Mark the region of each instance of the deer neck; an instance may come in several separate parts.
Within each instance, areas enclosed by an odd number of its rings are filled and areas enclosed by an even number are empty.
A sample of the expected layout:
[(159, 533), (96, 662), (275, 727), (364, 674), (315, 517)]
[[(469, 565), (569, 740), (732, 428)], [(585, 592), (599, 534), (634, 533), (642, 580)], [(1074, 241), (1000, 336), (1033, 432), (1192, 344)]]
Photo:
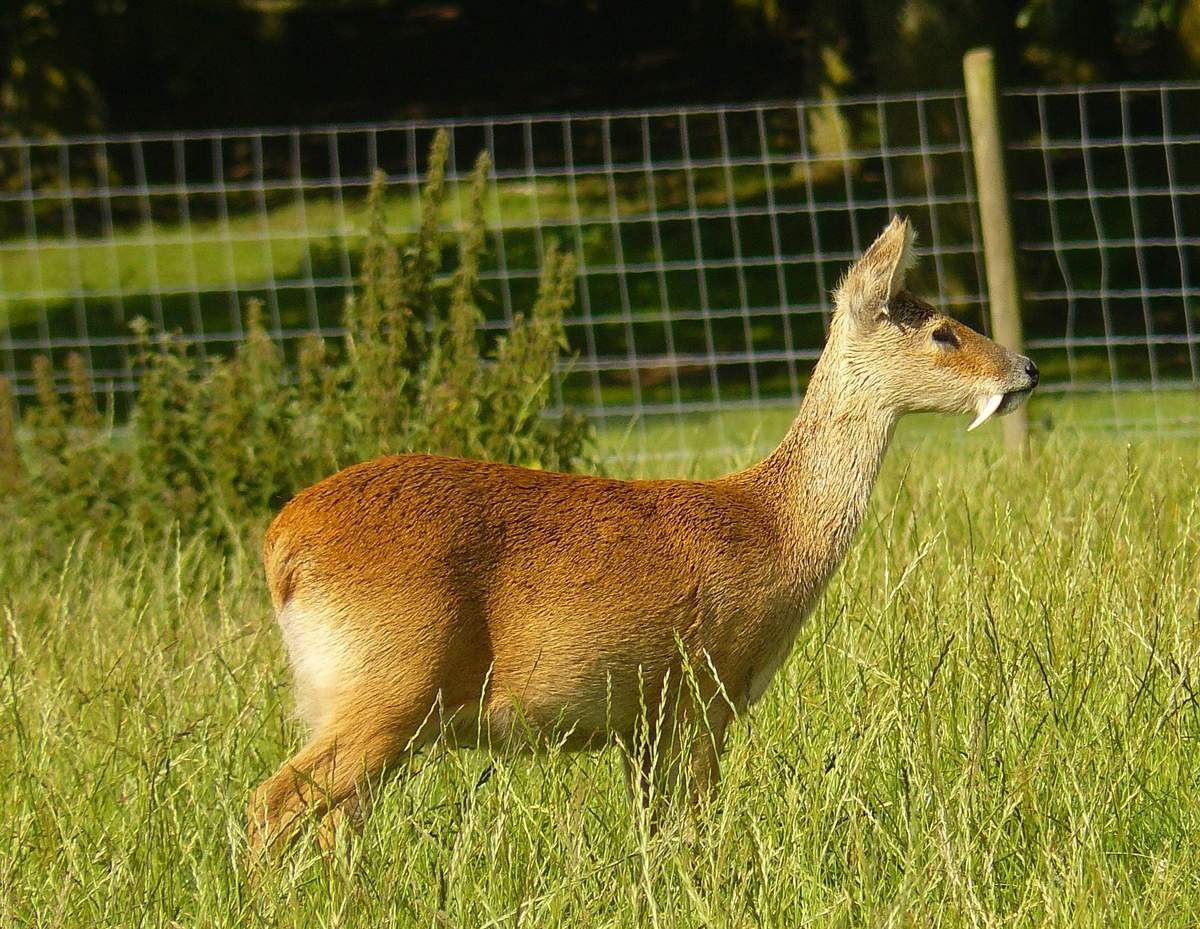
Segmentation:
[(790, 586), (798, 587), (801, 594), (817, 594), (846, 553), (863, 518), (898, 416), (895, 411), (881, 402), (869, 382), (854, 376), (850, 361), (832, 344), (820, 358), (797, 416), (783, 441), (775, 451), (751, 470), (761, 492), (774, 503), (785, 559), (785, 571)]

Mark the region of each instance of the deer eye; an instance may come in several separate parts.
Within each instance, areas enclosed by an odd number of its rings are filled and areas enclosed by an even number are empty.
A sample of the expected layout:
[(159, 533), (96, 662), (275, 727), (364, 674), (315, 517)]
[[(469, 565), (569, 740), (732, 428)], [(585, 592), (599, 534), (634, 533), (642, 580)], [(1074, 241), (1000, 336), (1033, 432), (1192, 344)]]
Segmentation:
[(934, 330), (932, 334), (932, 339), (940, 348), (947, 349), (954, 349), (959, 347), (959, 341), (956, 335), (950, 326), (946, 325), (941, 325)]

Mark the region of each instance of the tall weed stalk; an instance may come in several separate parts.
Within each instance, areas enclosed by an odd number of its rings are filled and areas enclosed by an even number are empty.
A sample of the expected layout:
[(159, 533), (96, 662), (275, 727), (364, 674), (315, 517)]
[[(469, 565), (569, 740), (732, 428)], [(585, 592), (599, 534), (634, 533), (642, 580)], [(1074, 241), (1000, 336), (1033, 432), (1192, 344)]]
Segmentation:
[(143, 319), (134, 321), (141, 384), (127, 425), (119, 429), (97, 408), (92, 380), (80, 355), (67, 358), (68, 404), (56, 388), (54, 367), (48, 357), (35, 360), (36, 402), (18, 425), (9, 393), (0, 388), (0, 465), (10, 507), (23, 519), (76, 534), (81, 528), (133, 523), (157, 532), (167, 528), (206, 529), (235, 539), (302, 487), (345, 465), (381, 454), (420, 450), (566, 471), (590, 464), (594, 437), (588, 422), (568, 411), (550, 415), (555, 372), (567, 345), (562, 322), (574, 299), (574, 261), (553, 248), (546, 253), (537, 295), (527, 312), (517, 314), (508, 333), (488, 346), (481, 339), (481, 267), (487, 244), (485, 206), (490, 161), (482, 153), (463, 191), (465, 224), (458, 232), (454, 269), (443, 275), (443, 259), (455, 242), (442, 231), (441, 212), (449, 190), (446, 174), (448, 139), (442, 131), (432, 144), (416, 233), (397, 242), (387, 231), (387, 182), (380, 172), (371, 183), (360, 289), (344, 306), (345, 339), (333, 343), (313, 334), (303, 339), (293, 366), (265, 327), (259, 301), (246, 306), (245, 338), (228, 358), (200, 361), (179, 336), (151, 331)]

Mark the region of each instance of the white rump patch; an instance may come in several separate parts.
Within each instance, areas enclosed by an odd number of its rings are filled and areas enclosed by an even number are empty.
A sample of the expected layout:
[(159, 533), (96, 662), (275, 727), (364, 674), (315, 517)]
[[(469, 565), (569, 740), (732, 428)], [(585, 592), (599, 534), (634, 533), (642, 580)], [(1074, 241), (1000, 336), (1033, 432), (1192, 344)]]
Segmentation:
[(337, 696), (345, 688), (351, 665), (350, 653), (334, 629), (325, 611), (292, 601), (277, 616), (294, 674), (297, 712), (314, 729), (319, 729), (332, 712)]

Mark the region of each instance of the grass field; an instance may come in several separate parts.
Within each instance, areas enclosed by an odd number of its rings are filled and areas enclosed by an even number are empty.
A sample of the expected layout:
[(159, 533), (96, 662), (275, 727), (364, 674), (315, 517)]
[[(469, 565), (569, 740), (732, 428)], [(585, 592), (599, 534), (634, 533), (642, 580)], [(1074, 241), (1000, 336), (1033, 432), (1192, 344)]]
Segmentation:
[[(622, 476), (653, 477), (664, 471), (675, 476), (701, 477), (740, 467), (771, 450), (786, 431), (796, 409), (789, 403), (780, 403), (755, 409), (733, 406), (723, 411), (708, 413), (663, 414), (633, 421), (618, 418), (601, 425), (598, 436), (600, 457)], [(1029, 401), (1028, 416), (1033, 432), (1045, 439), (1058, 431), (1106, 433), (1110, 442), (1151, 440), (1164, 437), (1200, 439), (1200, 390), (1139, 391), (1054, 394), (1039, 392)], [(968, 457), (995, 447), (995, 427), (968, 434), (965, 429), (970, 417), (921, 415), (907, 417), (898, 427), (892, 449), (907, 449), (923, 443), (946, 443)]]
[[(0, 526), (0, 606), (4, 621), (0, 682), (0, 926), (224, 926), (815, 926), (1190, 927), (1200, 923), (1200, 601), (1200, 439), (1063, 429), (1038, 433), (1033, 460), (1023, 467), (999, 457), (996, 424), (968, 442), (949, 442), (950, 425), (930, 433), (905, 431), (892, 450), (859, 539), (765, 698), (732, 735), (720, 794), (696, 824), (677, 823), (651, 838), (635, 827), (615, 753), (506, 759), (433, 749), (387, 786), (350, 865), (325, 866), (303, 849), (251, 889), (244, 865), (243, 815), (248, 794), (303, 738), (291, 715), (287, 674), (255, 552), (220, 553), (202, 538), (79, 538), (69, 550), (32, 550), (25, 526)], [(749, 457), (707, 455), (716, 426), (705, 421), (686, 433), (696, 458), (657, 465), (671, 473), (715, 473)], [(730, 442), (771, 441), (786, 416), (724, 422)]]

